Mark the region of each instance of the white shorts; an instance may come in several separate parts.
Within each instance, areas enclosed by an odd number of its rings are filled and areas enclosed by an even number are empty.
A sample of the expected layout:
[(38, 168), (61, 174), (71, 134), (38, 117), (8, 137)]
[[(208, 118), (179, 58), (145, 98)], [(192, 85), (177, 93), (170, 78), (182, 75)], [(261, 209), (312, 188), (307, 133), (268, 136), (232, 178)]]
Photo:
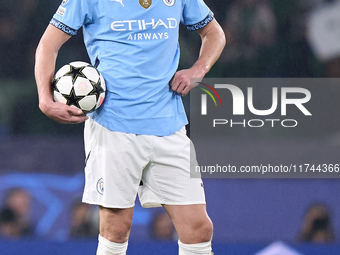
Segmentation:
[(83, 202), (91, 204), (100, 205), (109, 208), (129, 208), (135, 206), (137, 191), (142, 207), (158, 207), (163, 204), (172, 205), (205, 204), (205, 197), (203, 185), (201, 178), (190, 178), (190, 155), (194, 150), (190, 149), (191, 143), (190, 139), (186, 136), (185, 128), (169, 136), (162, 137), (146, 135), (138, 135), (112, 131), (105, 128), (89, 118), (86, 122), (84, 133), (86, 160), (85, 175), (85, 185), (83, 197)]

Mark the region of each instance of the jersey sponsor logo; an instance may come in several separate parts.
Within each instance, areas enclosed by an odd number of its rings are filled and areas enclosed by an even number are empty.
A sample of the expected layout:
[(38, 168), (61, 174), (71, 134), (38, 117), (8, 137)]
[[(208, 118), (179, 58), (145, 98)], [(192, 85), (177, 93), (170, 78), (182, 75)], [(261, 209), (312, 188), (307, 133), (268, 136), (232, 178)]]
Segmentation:
[(123, 0), (110, 0), (112, 1), (119, 2), (124, 8)]
[(169, 34), (166, 32), (164, 33), (140, 33), (130, 34), (127, 39), (128, 40), (156, 40), (167, 39), (169, 38)]
[(69, 0), (63, 0), (61, 4), (62, 5), (66, 4)]
[(176, 0), (163, 0), (163, 1), (166, 5), (170, 7), (174, 5), (175, 1)]
[(104, 191), (104, 183), (103, 178), (100, 178), (97, 183), (96, 186), (97, 190), (99, 194), (103, 195)]
[[(156, 20), (155, 19), (147, 20), (133, 20), (115, 21), (111, 23), (111, 29), (114, 31), (146, 31), (155, 30), (156, 28), (171, 29), (176, 29), (178, 26), (178, 21), (174, 18), (168, 18), (165, 20), (160, 19)], [(155, 32), (141, 33), (132, 33), (128, 35), (127, 40), (158, 40), (169, 39), (169, 32)]]
[(167, 18), (166, 22), (161, 19), (158, 20), (152, 19), (150, 21), (142, 20), (133, 20), (115, 21), (111, 23), (111, 29), (115, 31), (126, 31), (141, 30), (139, 31), (150, 29), (155, 29), (158, 27), (162, 27), (168, 29), (173, 29), (177, 28), (178, 24), (177, 20), (174, 18)]
[(60, 6), (57, 11), (57, 15), (58, 14), (62, 16), (64, 16), (66, 12), (66, 8)]
[(139, 0), (139, 3), (143, 8), (148, 9), (152, 4), (152, 0)]

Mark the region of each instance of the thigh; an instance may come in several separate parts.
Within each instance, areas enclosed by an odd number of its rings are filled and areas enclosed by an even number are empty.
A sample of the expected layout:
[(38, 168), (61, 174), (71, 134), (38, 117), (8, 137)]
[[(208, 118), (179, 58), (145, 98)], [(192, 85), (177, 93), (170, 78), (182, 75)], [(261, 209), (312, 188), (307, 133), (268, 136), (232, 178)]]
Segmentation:
[(170, 136), (164, 137), (153, 137), (153, 150), (150, 163), (143, 171), (142, 179), (143, 183), (138, 192), (141, 203), (143, 207), (153, 207), (160, 206), (164, 204), (173, 205), (205, 204), (205, 197), (203, 184), (201, 178), (191, 178), (190, 171), (190, 164), (197, 164), (195, 154), (190, 139), (186, 136), (185, 129), (183, 129)]
[(111, 131), (100, 125), (90, 118), (85, 125), (85, 145), (86, 155), (85, 180), (85, 186), (83, 198), (83, 202), (100, 205), (107, 208), (129, 208), (134, 206), (135, 201), (138, 188), (141, 178), (143, 168), (148, 164), (149, 157), (147, 148), (149, 144), (143, 137), (119, 132)]

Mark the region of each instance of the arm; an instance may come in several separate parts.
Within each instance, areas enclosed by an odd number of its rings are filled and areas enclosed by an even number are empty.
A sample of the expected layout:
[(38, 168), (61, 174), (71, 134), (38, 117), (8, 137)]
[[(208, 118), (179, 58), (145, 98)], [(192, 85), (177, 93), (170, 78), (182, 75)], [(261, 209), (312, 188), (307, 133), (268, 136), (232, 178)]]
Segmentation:
[(190, 78), (203, 78), (217, 60), (225, 46), (226, 42), (225, 36), (223, 30), (214, 18), (209, 24), (202, 28), (197, 31), (201, 37), (202, 43), (198, 60), (194, 64), (190, 69), (187, 69), (176, 72), (173, 80), (171, 84), (172, 90), (184, 96), (196, 85), (194, 84), (190, 84)]
[(50, 24), (47, 28), (40, 41), (36, 51), (35, 74), (39, 98), (39, 108), (43, 113), (52, 119), (60, 123), (67, 123), (71, 124), (80, 123), (86, 120), (87, 118), (81, 110), (64, 104), (53, 101), (51, 86), (51, 82), (54, 75), (56, 59), (60, 48), (71, 36), (65, 33), (51, 25)]

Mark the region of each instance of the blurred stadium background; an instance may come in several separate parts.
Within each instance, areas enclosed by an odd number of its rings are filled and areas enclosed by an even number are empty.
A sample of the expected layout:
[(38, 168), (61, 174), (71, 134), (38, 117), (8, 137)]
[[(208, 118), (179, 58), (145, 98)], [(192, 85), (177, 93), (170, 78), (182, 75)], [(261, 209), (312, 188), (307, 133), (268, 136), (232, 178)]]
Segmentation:
[[(0, 255), (33, 254), (95, 254), (98, 232), (97, 225), (98, 221), (97, 208), (80, 204), (84, 179), (83, 173), (84, 161), (82, 134), (83, 125), (60, 125), (50, 120), (39, 111), (37, 95), (33, 72), (35, 48), (50, 19), (60, 4), (59, 0), (18, 0), (14, 1), (1, 1), (0, 10), (0, 223)], [(291, 255), (295, 254), (316, 255), (340, 255), (340, 205), (338, 197), (340, 190), (340, 179), (206, 179), (205, 183), (209, 214), (215, 224), (214, 241), (215, 254), (252, 255), (274, 243), (276, 253), (267, 250), (265, 254)], [(316, 17), (311, 14), (323, 12), (322, 17), (340, 17), (340, 1), (312, 0), (205, 0), (226, 32), (228, 44), (219, 61), (209, 73), (209, 77), (289, 77), (293, 78), (340, 77), (340, 48), (335, 46), (329, 51), (327, 34), (337, 34), (335, 45), (340, 45), (340, 20), (335, 18), (328, 23), (324, 30), (310, 31), (308, 24)], [(141, 208), (137, 200), (128, 254), (176, 254), (177, 248), (176, 243), (177, 239), (169, 220), (159, 209), (146, 210)], [(308, 140), (317, 137), (323, 141), (335, 141), (334, 152), (339, 148), (339, 120), (333, 118), (328, 124), (314, 123), (314, 128), (306, 128), (303, 133), (289, 134), (292, 139), (303, 137)], [(60, 51), (57, 68), (66, 63), (77, 60), (88, 61), (80, 30)], [(199, 45), (199, 35), (187, 31), (182, 26), (181, 35), (181, 68), (189, 67), (196, 58)], [(340, 94), (339, 88), (326, 93), (326, 100)], [(313, 223), (324, 231), (316, 237), (312, 233)], [(245, 136), (244, 132), (231, 133), (235, 141)], [(246, 134), (267, 139), (274, 134)], [(321, 42), (313, 39), (312, 33), (321, 33)], [(329, 115), (336, 116), (337, 110), (329, 107)], [(275, 134), (278, 138), (285, 138), (288, 134)], [(237, 144), (242, 147), (243, 138)], [(240, 160), (246, 155), (239, 153)]]

